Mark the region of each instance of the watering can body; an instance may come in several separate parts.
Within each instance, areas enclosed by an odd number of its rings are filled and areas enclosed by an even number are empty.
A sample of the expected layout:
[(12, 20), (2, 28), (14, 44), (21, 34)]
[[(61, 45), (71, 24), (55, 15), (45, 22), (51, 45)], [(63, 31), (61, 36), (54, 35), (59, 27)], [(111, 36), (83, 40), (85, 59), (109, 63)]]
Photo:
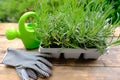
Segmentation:
[(17, 31), (15, 28), (10, 28), (6, 30), (6, 36), (8, 40), (11, 40), (17, 38), (21, 39), (24, 45), (27, 49), (31, 49), (38, 48), (40, 43), (40, 41), (36, 39), (35, 34), (34, 28), (37, 26), (37, 23), (29, 23), (27, 24), (25, 23), (28, 17), (32, 17), (36, 19), (37, 22), (39, 20), (38, 17), (35, 12), (28, 12), (24, 14), (22, 14), (24, 15), (20, 17), (22, 18), (20, 18), (18, 26), (19, 26)]

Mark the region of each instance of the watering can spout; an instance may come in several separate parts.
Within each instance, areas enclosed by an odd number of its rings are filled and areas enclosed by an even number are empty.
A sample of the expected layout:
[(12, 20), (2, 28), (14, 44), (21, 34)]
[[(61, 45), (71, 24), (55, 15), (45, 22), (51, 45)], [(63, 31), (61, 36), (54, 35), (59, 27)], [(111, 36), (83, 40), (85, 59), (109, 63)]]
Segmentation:
[(12, 27), (7, 29), (5, 34), (7, 39), (10, 40), (12, 40), (16, 38), (19, 38), (18, 33), (18, 31), (14, 28)]

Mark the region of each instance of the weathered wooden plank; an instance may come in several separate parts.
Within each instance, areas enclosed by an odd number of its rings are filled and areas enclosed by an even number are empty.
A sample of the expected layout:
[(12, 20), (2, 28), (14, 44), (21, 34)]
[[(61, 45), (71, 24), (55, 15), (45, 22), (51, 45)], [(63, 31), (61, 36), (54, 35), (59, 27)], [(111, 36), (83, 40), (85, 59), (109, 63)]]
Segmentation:
[(13, 27), (17, 29), (18, 28), (18, 24), (16, 23), (0, 23), (0, 35), (5, 35), (5, 32), (8, 28)]
[(6, 50), (8, 47), (14, 48), (18, 49), (16, 48), (24, 48), (24, 46), (21, 40), (20, 39), (8, 40), (7, 40), (5, 36), (0, 36), (0, 51)]
[[(120, 68), (116, 67), (78, 67), (62, 66), (54, 66), (53, 70), (51, 71), (53, 71), (53, 75), (48, 79), (42, 79), (44, 80), (120, 80), (120, 75), (119, 77), (120, 72)], [(14, 68), (8, 67), (6, 67), (2, 65), (0, 65), (0, 80), (12, 80), (14, 77), (14, 80), (20, 80)], [(40, 80), (41, 80), (41, 79), (37, 79)]]
[(102, 61), (103, 61), (105, 67), (106, 66), (115, 66), (113, 65), (118, 66), (120, 67), (120, 46), (113, 46), (115, 47), (111, 47), (109, 50), (109, 54), (105, 54), (100, 57), (99, 59)]
[[(111, 66), (116, 67), (120, 67), (120, 56), (119, 52), (120, 52), (119, 48), (112, 48), (111, 47), (110, 52), (109, 54), (105, 54), (99, 57), (98, 60), (85, 60), (81, 58), (77, 60), (75, 59), (49, 59), (54, 65), (67, 66), (79, 66), (77, 67), (86, 66), (88, 67), (89, 65), (91, 68), (91, 66), (95, 67), (99, 66), (98, 67), (102, 66), (100, 67), (104, 67), (108, 66), (111, 67), (109, 66), (113, 67)], [(0, 62), (2, 58), (3, 57), (5, 52), (5, 48), (2, 50), (0, 50)]]
[(3, 66), (5, 65), (0, 65), (0, 80), (14, 80), (12, 79), (16, 80), (20, 80), (20, 78), (19, 78), (17, 73), (14, 68), (8, 67), (10, 68)]
[(107, 67), (72, 67), (60, 66), (56, 66), (53, 71), (54, 71), (53, 76), (50, 80), (62, 80), (60, 79), (65, 80), (120, 80), (120, 75), (119, 77), (120, 71), (120, 69), (118, 68), (113, 68), (109, 67), (111, 68)]
[(115, 36), (119, 36), (120, 32), (120, 26), (116, 28), (114, 34)]

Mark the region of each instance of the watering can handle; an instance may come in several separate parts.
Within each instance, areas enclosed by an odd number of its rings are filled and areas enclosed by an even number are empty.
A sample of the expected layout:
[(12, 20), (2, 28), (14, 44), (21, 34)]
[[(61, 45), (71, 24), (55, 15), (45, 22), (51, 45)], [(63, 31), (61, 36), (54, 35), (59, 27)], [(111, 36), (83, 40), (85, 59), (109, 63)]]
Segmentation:
[(25, 20), (26, 21), (28, 17), (34, 17), (38, 23), (39, 19), (36, 13), (34, 12), (28, 12), (24, 14), (23, 14), (20, 19), (19, 22), (19, 31), (20, 33), (25, 32), (26, 32), (25, 24)]

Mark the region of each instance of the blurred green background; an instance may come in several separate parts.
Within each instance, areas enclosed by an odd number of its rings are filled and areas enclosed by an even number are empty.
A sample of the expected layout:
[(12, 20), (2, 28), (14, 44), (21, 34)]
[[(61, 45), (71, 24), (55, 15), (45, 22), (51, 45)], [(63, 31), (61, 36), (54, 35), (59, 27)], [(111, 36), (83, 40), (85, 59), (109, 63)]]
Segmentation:
[(36, 0), (0, 0), (0, 22), (18, 22), (19, 19), (21, 15), (25, 12), (33, 10), (34, 5), (34, 1)]
[[(22, 14), (28, 11), (34, 11), (34, 4), (36, 0), (0, 0), (0, 22), (18, 22), (19, 19)], [(106, 1), (108, 4), (113, 3), (112, 6), (113, 4), (113, 11), (111, 15), (108, 17), (112, 17), (113, 21), (114, 22), (118, 17), (119, 21), (120, 19), (118, 16), (120, 13), (120, 0), (106, 0)]]

